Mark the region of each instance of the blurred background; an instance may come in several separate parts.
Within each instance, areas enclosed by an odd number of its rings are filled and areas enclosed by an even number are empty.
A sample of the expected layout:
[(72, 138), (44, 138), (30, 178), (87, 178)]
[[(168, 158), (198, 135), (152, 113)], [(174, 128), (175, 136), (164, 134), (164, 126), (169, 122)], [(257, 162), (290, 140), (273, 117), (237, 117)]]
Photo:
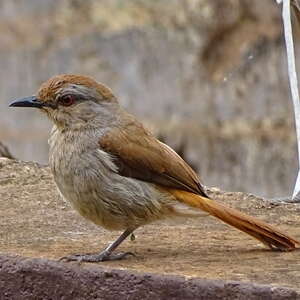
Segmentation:
[[(13, 99), (34, 94), (40, 84), (51, 76), (60, 73), (76, 73), (90, 75), (112, 88), (122, 104), (131, 112), (138, 116), (158, 137), (175, 149), (198, 171), (205, 185), (218, 187), (232, 191), (244, 191), (267, 197), (289, 195), (293, 188), (297, 172), (297, 160), (292, 101), (290, 96), (285, 53), (282, 32), (281, 7), (273, 0), (230, 0), (224, 1), (194, 0), (0, 0), (0, 140), (7, 145), (14, 156), (19, 159), (47, 163), (48, 150), (47, 139), (51, 124), (37, 111), (30, 109), (10, 109), (7, 105)], [(299, 44), (296, 44), (296, 57), (299, 65), (300, 61)]]

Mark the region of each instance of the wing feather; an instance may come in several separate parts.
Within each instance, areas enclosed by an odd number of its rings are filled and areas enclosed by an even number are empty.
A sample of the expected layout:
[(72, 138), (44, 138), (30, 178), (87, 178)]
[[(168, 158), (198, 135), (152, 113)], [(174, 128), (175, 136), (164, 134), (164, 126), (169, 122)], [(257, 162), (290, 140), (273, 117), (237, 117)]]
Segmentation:
[(193, 170), (179, 155), (167, 145), (159, 141), (136, 120), (130, 115), (126, 115), (119, 127), (115, 127), (102, 136), (99, 142), (101, 148), (105, 151), (109, 153), (114, 157), (114, 161), (118, 167), (118, 172), (123, 176), (135, 178), (145, 181), (162, 185), (167, 187), (180, 189), (198, 194), (207, 197), (205, 192), (196, 173)]

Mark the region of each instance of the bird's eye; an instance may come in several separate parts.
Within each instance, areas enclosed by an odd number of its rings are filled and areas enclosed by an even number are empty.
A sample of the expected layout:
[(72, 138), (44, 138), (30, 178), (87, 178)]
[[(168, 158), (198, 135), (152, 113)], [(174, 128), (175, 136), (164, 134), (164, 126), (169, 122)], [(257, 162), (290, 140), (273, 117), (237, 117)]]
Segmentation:
[(75, 101), (75, 97), (71, 95), (64, 95), (66, 96), (62, 96), (59, 100), (59, 104), (60, 104), (64, 106), (68, 106), (72, 105)]

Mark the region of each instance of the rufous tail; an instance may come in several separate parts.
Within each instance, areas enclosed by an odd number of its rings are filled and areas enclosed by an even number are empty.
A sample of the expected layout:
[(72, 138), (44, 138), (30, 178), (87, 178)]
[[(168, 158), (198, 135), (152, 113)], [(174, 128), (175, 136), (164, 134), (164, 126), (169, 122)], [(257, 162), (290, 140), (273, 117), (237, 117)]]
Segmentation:
[(300, 241), (297, 240), (285, 234), (275, 227), (268, 224), (254, 217), (245, 214), (235, 209), (227, 207), (225, 205), (211, 199), (192, 193), (180, 190), (172, 190), (174, 189), (168, 191), (175, 196), (177, 200), (192, 207), (198, 208), (204, 211), (230, 225), (250, 235), (260, 241), (271, 249), (275, 249), (283, 251), (288, 251), (296, 249), (300, 245)]

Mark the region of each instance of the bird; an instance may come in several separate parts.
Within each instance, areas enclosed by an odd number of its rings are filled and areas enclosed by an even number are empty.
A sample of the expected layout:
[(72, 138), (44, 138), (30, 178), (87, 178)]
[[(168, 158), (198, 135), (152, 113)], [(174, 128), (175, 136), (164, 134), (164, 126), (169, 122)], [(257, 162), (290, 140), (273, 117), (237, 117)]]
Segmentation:
[(258, 240), (271, 249), (283, 251), (295, 250), (300, 242), (273, 226), (210, 198), (195, 171), (170, 147), (161, 142), (132, 115), (122, 108), (112, 90), (88, 76), (72, 74), (60, 74), (52, 77), (43, 83), (35, 95), (12, 101), (10, 107), (31, 107), (36, 108), (46, 115), (53, 123), (49, 141), (49, 164), (58, 190), (64, 199), (70, 202), (73, 207), (81, 216), (106, 229), (122, 231), (120, 236), (99, 253), (73, 254), (62, 257), (64, 261), (97, 262), (118, 260), (134, 254), (131, 252), (115, 252), (117, 247), (138, 228), (156, 221), (171, 218), (186, 218), (199, 216), (199, 212), (203, 211), (240, 230)]

